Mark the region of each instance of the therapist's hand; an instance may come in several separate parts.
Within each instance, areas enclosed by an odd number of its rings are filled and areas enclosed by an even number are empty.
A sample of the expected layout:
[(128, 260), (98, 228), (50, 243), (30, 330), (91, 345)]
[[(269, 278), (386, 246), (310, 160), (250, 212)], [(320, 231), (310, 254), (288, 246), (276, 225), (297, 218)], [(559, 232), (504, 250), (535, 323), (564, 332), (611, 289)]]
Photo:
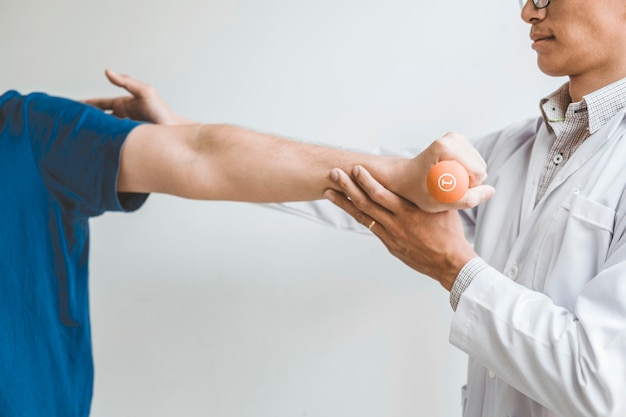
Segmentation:
[(383, 187), (362, 167), (357, 166), (352, 174), (356, 182), (344, 172), (338, 169), (332, 170), (331, 177), (343, 193), (327, 189), (325, 196), (377, 235), (391, 253), (410, 267), (439, 281), (442, 286), (450, 291), (458, 274), (463, 266), (477, 255), (470, 244), (465, 238), (458, 211), (452, 210), (436, 213), (428, 213)]
[[(384, 179), (384, 184), (393, 192), (404, 197), (418, 205), (423, 210), (429, 212), (439, 212), (452, 209), (465, 209), (474, 207), (491, 198), (495, 193), (495, 188), (483, 184), (487, 177), (487, 166), (479, 153), (463, 135), (451, 132), (432, 142), (423, 152), (398, 169), (387, 174)], [(464, 166), (469, 175), (469, 190), (462, 199), (454, 203), (441, 203), (434, 199), (428, 192), (426, 179), (429, 171), (435, 164), (444, 160), (456, 160)]]
[(126, 95), (113, 98), (94, 98), (83, 101), (86, 103), (92, 105), (104, 111), (107, 111), (120, 118), (129, 118), (133, 120), (149, 122), (156, 124), (169, 125), (192, 124), (194, 122), (179, 115), (173, 112), (161, 97), (155, 88), (150, 85), (126, 75), (119, 74), (111, 70), (106, 70), (105, 74), (111, 83), (126, 90), (131, 95)]

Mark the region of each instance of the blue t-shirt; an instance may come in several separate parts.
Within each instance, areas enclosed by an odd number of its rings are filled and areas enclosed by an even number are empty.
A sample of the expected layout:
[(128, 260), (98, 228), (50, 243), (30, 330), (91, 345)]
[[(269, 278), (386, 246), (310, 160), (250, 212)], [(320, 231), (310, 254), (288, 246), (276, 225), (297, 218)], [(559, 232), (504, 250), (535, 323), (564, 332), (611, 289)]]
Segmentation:
[(24, 96), (11, 90), (0, 97), (0, 417), (84, 417), (89, 414), (93, 384), (93, 368), (88, 299), (88, 278), (89, 218), (107, 211), (135, 210), (145, 201), (146, 194), (117, 194), (116, 185), (122, 146), (128, 134), (138, 123), (128, 120), (120, 120), (91, 107), (72, 101), (36, 93)]

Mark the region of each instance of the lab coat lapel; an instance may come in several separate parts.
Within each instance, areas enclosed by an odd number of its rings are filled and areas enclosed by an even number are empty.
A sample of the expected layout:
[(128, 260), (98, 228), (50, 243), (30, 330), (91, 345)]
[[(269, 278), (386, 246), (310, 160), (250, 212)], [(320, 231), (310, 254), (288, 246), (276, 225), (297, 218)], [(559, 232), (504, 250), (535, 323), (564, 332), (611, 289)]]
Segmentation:
[(545, 163), (555, 137), (549, 132), (545, 123), (540, 119), (538, 126), (536, 138), (531, 152), (526, 183), (523, 191), (524, 195), (521, 211), (520, 226), (520, 230), (528, 230), (529, 222), (533, 221), (535, 210), (535, 201), (538, 189), (539, 179), (542, 173)]
[[(626, 123), (622, 123), (624, 117), (625, 111), (621, 110), (601, 128), (584, 141), (572, 156), (557, 174), (547, 189), (542, 199), (537, 205), (538, 211), (542, 211), (540, 207), (549, 197), (555, 190), (562, 186), (564, 182), (576, 172), (578, 172), (582, 166), (590, 161), (596, 154), (616, 140), (623, 136), (626, 131)], [(602, 167), (597, 168), (602, 170)]]

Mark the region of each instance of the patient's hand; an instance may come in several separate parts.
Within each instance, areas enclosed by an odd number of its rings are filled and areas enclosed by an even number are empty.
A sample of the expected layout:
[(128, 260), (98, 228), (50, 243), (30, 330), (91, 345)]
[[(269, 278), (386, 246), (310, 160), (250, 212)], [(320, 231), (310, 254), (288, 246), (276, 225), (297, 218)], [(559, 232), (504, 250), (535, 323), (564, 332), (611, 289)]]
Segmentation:
[[(495, 192), (494, 187), (487, 185), (482, 185), (487, 177), (486, 164), (479, 153), (464, 136), (456, 133), (449, 133), (436, 140), (422, 152), (414, 158), (400, 163), (386, 173), (384, 177), (379, 179), (383, 181), (386, 188), (414, 203), (423, 211), (434, 213), (452, 209), (464, 209), (474, 207), (491, 198)], [(431, 167), (442, 160), (456, 160), (464, 166), (469, 175), (470, 187), (466, 194), (458, 201), (454, 203), (441, 203), (434, 199), (428, 192), (426, 178)]]
[(107, 111), (120, 118), (129, 118), (134, 120), (166, 125), (193, 124), (194, 122), (176, 114), (169, 107), (161, 97), (155, 88), (150, 85), (126, 75), (119, 74), (108, 69), (105, 73), (111, 83), (126, 90), (132, 95), (121, 96), (113, 98), (94, 98), (83, 101), (99, 108), (104, 111)]

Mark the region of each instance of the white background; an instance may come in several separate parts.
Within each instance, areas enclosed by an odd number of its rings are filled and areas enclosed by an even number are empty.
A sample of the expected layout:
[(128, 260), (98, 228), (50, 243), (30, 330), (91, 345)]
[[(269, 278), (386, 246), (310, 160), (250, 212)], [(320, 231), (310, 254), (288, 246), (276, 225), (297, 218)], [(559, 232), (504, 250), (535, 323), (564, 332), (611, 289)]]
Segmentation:
[[(154, 194), (140, 211), (131, 215), (107, 214), (92, 221), (91, 296), (96, 376), (92, 416), (349, 417), (460, 416), (460, 388), (465, 378), (465, 356), (447, 343), (451, 315), (446, 290), (400, 263), (375, 238), (339, 231), (260, 206), (238, 203), (188, 201)], [(104, 68), (113, 68), (153, 84), (177, 112), (200, 121), (233, 123), (298, 139), (367, 150), (380, 146), (397, 150), (427, 143), (451, 129), (472, 137), (491, 132), (517, 120), (537, 114), (539, 98), (557, 88), (564, 80), (547, 78), (537, 71), (526, 25), (520, 19), (517, 1), (299, 0), (116, 0), (100, 1), (76, 0), (36, 1), (0, 0), (0, 90), (39, 91), (75, 98), (120, 94), (103, 77)]]

